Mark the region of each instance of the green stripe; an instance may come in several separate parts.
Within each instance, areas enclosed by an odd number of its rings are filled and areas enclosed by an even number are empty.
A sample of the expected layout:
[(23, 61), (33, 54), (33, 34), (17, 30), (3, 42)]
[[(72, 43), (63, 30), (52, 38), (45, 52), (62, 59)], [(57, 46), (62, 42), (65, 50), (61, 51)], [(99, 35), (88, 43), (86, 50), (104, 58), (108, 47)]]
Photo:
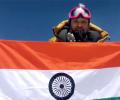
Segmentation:
[(112, 98), (108, 98), (96, 99), (94, 100), (120, 100), (120, 97), (110, 97)]

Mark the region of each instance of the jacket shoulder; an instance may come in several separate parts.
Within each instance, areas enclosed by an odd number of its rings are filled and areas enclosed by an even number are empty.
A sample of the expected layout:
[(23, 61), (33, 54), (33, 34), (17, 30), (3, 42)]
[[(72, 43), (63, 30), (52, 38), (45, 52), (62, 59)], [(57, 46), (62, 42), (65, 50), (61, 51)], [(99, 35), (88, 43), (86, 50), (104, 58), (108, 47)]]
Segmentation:
[(92, 23), (90, 23), (89, 28), (90, 30), (97, 31), (99, 34), (100, 32), (101, 37), (103, 38), (110, 35), (109, 34), (109, 33), (98, 26)]
[(63, 27), (69, 24), (69, 21), (67, 20), (63, 20), (65, 21), (60, 22), (57, 26), (53, 27), (53, 32), (57, 34), (58, 33), (63, 29), (61, 28), (65, 28)]

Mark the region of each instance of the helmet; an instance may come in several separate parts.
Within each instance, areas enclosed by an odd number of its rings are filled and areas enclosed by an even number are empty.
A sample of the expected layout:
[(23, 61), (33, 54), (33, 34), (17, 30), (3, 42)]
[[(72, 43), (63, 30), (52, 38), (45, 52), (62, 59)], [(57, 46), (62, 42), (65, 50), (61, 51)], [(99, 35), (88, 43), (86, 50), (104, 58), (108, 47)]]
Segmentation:
[(77, 18), (82, 17), (89, 20), (91, 19), (91, 13), (88, 8), (84, 7), (86, 6), (82, 4), (79, 4), (78, 6), (72, 9), (69, 13), (69, 19), (73, 19)]

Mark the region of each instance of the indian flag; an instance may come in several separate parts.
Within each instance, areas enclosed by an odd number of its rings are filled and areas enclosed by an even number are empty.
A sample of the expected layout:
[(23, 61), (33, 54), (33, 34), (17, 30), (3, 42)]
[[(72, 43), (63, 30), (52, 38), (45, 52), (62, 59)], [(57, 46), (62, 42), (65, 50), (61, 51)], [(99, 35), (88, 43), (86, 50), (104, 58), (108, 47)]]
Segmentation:
[(107, 100), (120, 100), (120, 42), (102, 43), (57, 43), (43, 42), (9, 41), (5, 40), (1, 40), (0, 43), (0, 100), (94, 100), (98, 99)]

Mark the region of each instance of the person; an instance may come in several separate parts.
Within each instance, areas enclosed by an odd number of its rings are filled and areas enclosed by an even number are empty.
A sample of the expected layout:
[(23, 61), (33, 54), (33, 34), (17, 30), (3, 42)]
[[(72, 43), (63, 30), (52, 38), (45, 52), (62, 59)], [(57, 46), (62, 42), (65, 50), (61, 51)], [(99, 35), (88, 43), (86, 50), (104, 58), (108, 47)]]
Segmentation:
[(92, 23), (91, 22), (91, 13), (89, 9), (84, 6), (86, 5), (80, 4), (78, 6), (72, 9), (69, 13), (69, 20), (65, 20), (63, 21), (53, 28), (54, 37), (53, 37), (48, 41), (55, 42), (103, 42), (109, 39), (109, 33), (106, 31), (105, 31), (99, 27)]

